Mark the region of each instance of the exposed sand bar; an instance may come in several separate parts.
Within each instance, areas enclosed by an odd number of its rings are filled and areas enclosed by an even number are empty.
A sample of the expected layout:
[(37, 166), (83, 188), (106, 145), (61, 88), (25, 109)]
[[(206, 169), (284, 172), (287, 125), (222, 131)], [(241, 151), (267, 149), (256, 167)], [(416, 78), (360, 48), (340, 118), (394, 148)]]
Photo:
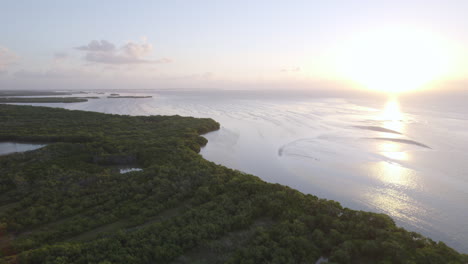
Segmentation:
[(432, 148), (422, 143), (412, 140), (406, 139), (388, 138), (370, 138), (372, 139), (386, 141), (390, 141), (400, 143), (409, 144), (419, 146), (425, 148), (431, 149)]
[(353, 126), (353, 127), (366, 130), (370, 130), (374, 131), (390, 133), (397, 134), (401, 134), (399, 135), (403, 134), (397, 131), (381, 127), (375, 126)]

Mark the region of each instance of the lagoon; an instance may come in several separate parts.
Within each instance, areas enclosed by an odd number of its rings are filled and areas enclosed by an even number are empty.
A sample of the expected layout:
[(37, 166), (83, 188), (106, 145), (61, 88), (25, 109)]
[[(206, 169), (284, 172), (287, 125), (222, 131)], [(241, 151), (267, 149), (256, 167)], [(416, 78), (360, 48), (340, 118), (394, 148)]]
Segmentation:
[(0, 155), (5, 155), (14, 153), (23, 152), (29, 151), (41, 148), (45, 146), (45, 144), (34, 144), (26, 143), (6, 142), (0, 142)]

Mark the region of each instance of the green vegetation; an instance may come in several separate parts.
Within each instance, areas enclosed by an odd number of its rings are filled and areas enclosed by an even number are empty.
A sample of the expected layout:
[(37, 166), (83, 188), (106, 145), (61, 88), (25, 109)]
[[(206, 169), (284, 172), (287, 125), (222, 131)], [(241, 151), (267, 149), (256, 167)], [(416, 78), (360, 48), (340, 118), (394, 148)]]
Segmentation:
[(72, 92), (66, 92), (46, 91), (37, 91), (17, 90), (0, 90), (0, 96), (39, 96), (58, 95), (72, 95)]
[[(255, 263), (313, 263), (322, 256), (332, 263), (468, 263), (468, 258), (445, 245), (395, 226), (394, 222), (386, 215), (352, 210), (342, 207), (339, 203), (304, 194), (282, 185), (265, 183), (257, 177), (226, 168), (205, 160), (197, 153), (207, 141), (200, 134), (219, 129), (219, 124), (212, 120), (175, 116), (132, 117), (31, 106), (0, 105), (0, 141), (52, 142), (47, 146), (37, 150), (0, 157), (0, 263)], [(143, 171), (120, 174), (114, 166), (129, 165), (141, 167)]]
[(69, 103), (84, 102), (89, 101), (85, 98), (97, 99), (99, 97), (85, 97), (87, 98), (81, 97), (5, 97), (1, 98), (0, 96), (0, 103)]

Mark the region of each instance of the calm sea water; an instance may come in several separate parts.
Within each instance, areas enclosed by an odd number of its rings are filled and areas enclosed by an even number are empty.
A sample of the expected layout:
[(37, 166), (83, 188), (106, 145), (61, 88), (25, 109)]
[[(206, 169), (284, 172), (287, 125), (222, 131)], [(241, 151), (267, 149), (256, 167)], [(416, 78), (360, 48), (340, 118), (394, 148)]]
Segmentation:
[[(221, 130), (204, 135), (210, 141), (201, 153), (208, 160), (261, 177), (265, 181), (283, 184), (320, 197), (339, 201), (342, 205), (355, 209), (386, 213), (393, 217), (399, 225), (445, 243), (463, 252), (468, 253), (468, 119), (468, 109), (463, 99), (411, 98), (329, 97), (300, 94), (227, 91), (220, 92), (161, 91), (144, 93), (154, 97), (142, 99), (109, 99), (105, 97), (82, 103), (66, 104), (32, 104), (108, 113), (138, 115), (176, 115), (203, 117), (210, 117), (221, 123)], [(131, 95), (135, 93), (121, 93), (121, 95)]]

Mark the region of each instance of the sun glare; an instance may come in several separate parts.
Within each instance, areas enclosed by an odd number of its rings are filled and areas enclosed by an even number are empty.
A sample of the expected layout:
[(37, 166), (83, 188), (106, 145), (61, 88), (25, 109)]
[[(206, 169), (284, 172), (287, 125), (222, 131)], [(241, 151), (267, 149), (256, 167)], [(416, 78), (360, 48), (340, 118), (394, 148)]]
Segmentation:
[(399, 93), (421, 89), (432, 81), (440, 80), (450, 74), (454, 63), (452, 49), (441, 38), (429, 33), (401, 29), (397, 30), (384, 30), (374, 33), (363, 34), (355, 37), (350, 43), (344, 43), (340, 52), (336, 56), (336, 65), (339, 75), (367, 89), (391, 93)]
[[(394, 97), (386, 103), (385, 107), (377, 119), (381, 121), (383, 128), (389, 129), (397, 132), (404, 133), (405, 127), (404, 123), (402, 119), (404, 118), (403, 113), (400, 111), (400, 107), (398, 102)], [(401, 144), (395, 142), (387, 141), (389, 142), (380, 142), (378, 148), (380, 153), (388, 158), (395, 160), (409, 160), (409, 155), (401, 149)], [(401, 135), (389, 133), (386, 137), (395, 138), (399, 138)]]

